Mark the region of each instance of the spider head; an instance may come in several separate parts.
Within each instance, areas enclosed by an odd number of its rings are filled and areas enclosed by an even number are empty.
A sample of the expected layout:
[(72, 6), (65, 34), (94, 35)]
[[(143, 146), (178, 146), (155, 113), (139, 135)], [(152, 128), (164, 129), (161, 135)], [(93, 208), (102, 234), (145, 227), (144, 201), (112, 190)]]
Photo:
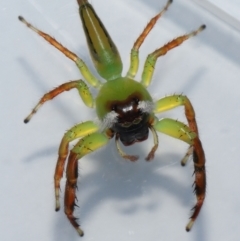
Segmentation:
[(152, 103), (141, 100), (141, 95), (135, 93), (131, 95), (124, 101), (113, 101), (110, 106), (111, 110), (111, 115), (115, 117), (111, 128), (116, 134), (123, 144), (123, 145), (128, 146), (133, 144), (136, 142), (140, 142), (145, 140), (148, 138), (149, 128), (149, 117), (150, 115), (149, 110), (151, 110)]

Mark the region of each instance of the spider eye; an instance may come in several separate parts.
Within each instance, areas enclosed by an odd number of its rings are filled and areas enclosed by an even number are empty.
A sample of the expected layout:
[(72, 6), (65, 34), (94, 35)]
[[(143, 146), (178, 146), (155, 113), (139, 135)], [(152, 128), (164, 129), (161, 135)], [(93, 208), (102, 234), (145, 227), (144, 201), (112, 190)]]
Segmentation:
[(139, 98), (135, 97), (131, 100), (137, 105), (138, 105), (139, 101)]
[(115, 104), (114, 103), (111, 107), (112, 112), (113, 111), (116, 111), (117, 109), (117, 105)]
[(141, 117), (134, 119), (132, 123), (135, 125), (136, 125), (140, 123), (142, 119)]

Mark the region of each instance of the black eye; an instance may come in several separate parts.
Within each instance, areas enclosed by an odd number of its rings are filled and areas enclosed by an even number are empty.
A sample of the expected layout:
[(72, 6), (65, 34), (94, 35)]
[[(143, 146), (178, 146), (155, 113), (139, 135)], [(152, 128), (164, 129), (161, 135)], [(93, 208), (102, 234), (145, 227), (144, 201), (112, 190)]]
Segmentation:
[(112, 112), (113, 111), (116, 111), (117, 109), (117, 105), (115, 104), (114, 103), (111, 107)]
[(136, 97), (135, 96), (132, 100), (137, 106), (139, 102), (139, 99)]

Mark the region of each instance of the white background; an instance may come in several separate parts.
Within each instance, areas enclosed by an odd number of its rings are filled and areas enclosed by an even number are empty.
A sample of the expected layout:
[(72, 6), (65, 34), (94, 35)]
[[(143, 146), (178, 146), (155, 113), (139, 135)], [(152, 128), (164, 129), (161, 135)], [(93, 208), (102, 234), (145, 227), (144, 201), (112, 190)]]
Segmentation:
[[(189, 0), (175, 0), (169, 10), (159, 21), (141, 48), (141, 68), (147, 54), (174, 38), (196, 28), (205, 22), (207, 29), (196, 37), (191, 39), (158, 60), (152, 84), (149, 89), (155, 100), (167, 94), (184, 93), (190, 98), (195, 108), (201, 138), (207, 158), (207, 196), (200, 214), (191, 232), (187, 233), (184, 229), (196, 198), (192, 192), (193, 166), (191, 162), (183, 169), (179, 163), (187, 148), (184, 143), (161, 134), (159, 136), (160, 144), (154, 161), (146, 163), (144, 159), (152, 145), (152, 138), (145, 142), (126, 149), (127, 152), (140, 154), (139, 162), (131, 163), (119, 158), (113, 142), (107, 147), (82, 159), (79, 163), (78, 202), (80, 208), (75, 211), (85, 233), (83, 240), (113, 241), (122, 240), (140, 241), (147, 240), (187, 240), (206, 241), (219, 240), (238, 241), (240, 236), (240, 193), (239, 189), (240, 179), (239, 130), (240, 110), (239, 106), (240, 46), (240, 33), (222, 18), (213, 14), (205, 8)], [(46, 241), (79, 240), (77, 233), (71, 226), (65, 216), (62, 208), (57, 214), (54, 210), (53, 177), (57, 155), (58, 146), (65, 131), (78, 122), (96, 118), (94, 111), (85, 108), (75, 90), (63, 94), (43, 107), (30, 123), (25, 126), (23, 119), (44, 93), (67, 81), (82, 78), (73, 62), (72, 62), (18, 21), (17, 16), (21, 14), (34, 25), (47, 32), (84, 59), (95, 74), (87, 49), (78, 14), (77, 2), (73, 0), (32, 0), (24, 1), (2, 0), (0, 4), (0, 69), (1, 73), (0, 102), (1, 115), (0, 130), (0, 236), (3, 241), (23, 240)], [(128, 68), (130, 50), (135, 40), (151, 17), (159, 11), (165, 3), (165, 0), (138, 0), (132, 1), (92, 0), (93, 5), (118, 47), (124, 63), (124, 74)], [(161, 116), (185, 121), (183, 108), (167, 112)], [(63, 198), (65, 177), (62, 183), (61, 204)], [(233, 0), (227, 3), (237, 4)]]
[[(237, 19), (240, 20), (240, 16), (239, 12), (240, 6), (240, 2), (237, 0), (224, 1), (222, 0), (211, 0), (207, 1), (205, 0), (205, 2), (209, 2), (214, 4), (217, 8), (219, 8), (228, 14)], [(199, 1), (201, 0), (197, 0)]]

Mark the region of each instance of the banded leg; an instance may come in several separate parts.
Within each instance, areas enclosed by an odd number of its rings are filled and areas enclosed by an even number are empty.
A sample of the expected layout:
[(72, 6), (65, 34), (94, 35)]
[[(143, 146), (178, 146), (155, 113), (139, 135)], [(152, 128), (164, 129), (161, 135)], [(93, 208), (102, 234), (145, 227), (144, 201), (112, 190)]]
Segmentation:
[[(198, 215), (205, 199), (206, 185), (205, 161), (205, 156), (203, 148), (201, 142), (199, 138), (198, 129), (195, 117), (195, 113), (191, 103), (187, 97), (182, 95), (173, 95), (161, 99), (156, 102), (154, 112), (157, 113), (175, 108), (179, 106), (184, 106), (185, 110), (185, 114), (188, 122), (189, 127), (192, 132), (196, 134), (196, 135), (189, 144), (191, 145), (187, 153), (183, 159), (181, 164), (185, 164), (187, 158), (192, 152), (193, 156), (194, 168), (195, 180), (194, 185), (195, 183), (195, 192), (197, 199), (197, 203), (193, 209), (193, 213), (190, 218), (190, 220), (186, 227), (186, 230), (189, 231)], [(173, 130), (176, 135), (177, 132)]]
[(138, 70), (139, 64), (139, 49), (147, 36), (154, 26), (159, 18), (166, 12), (169, 6), (173, 1), (174, 0), (168, 0), (167, 4), (165, 6), (162, 11), (152, 18), (136, 41), (135, 42), (131, 51), (130, 60), (130, 65), (129, 69), (127, 73), (127, 77), (130, 78), (134, 78)]
[(79, 93), (81, 98), (86, 106), (93, 108), (94, 104), (94, 101), (91, 92), (90, 92), (88, 87), (83, 80), (77, 80), (75, 81), (71, 81), (63, 84), (49, 92), (45, 94), (44, 95), (28, 116), (24, 119), (24, 123), (28, 123), (32, 117), (45, 102), (51, 100), (58, 95), (65, 91), (68, 91), (74, 88), (76, 88), (77, 89)]
[(59, 42), (49, 35), (41, 31), (33, 26), (28, 22), (21, 16), (20, 16), (17, 18), (27, 26), (27, 27), (31, 29), (46, 40), (46, 41), (52, 45), (60, 51), (67, 57), (73, 61), (74, 61), (83, 76), (88, 83), (94, 87), (98, 88), (102, 85), (100, 81), (92, 74), (82, 59), (78, 57), (75, 53), (72, 52), (62, 45)]
[(76, 196), (75, 192), (76, 192), (78, 173), (78, 160), (84, 156), (106, 145), (111, 137), (111, 136), (104, 135), (106, 134), (96, 132), (96, 133), (89, 134), (91, 135), (85, 137), (78, 142), (71, 151), (68, 160), (67, 168), (66, 172), (67, 178), (65, 190), (65, 197), (64, 201), (65, 205), (65, 213), (73, 226), (76, 229), (80, 236), (83, 236), (83, 232), (76, 220), (76, 219), (73, 214), (74, 210), (75, 205), (76, 206), (75, 202)]
[(73, 127), (65, 133), (60, 144), (58, 154), (58, 158), (55, 170), (54, 180), (55, 196), (55, 200), (56, 204), (55, 209), (57, 212), (60, 208), (59, 196), (60, 186), (60, 181), (63, 175), (65, 161), (68, 154), (68, 147), (70, 142), (78, 138), (80, 138), (95, 132), (100, 128), (92, 121), (88, 121), (79, 124)]
[(146, 87), (148, 87), (151, 82), (156, 62), (159, 57), (164, 55), (170, 50), (178, 46), (191, 37), (195, 36), (196, 35), (206, 28), (206, 26), (205, 25), (201, 25), (197, 30), (193, 31), (188, 34), (181, 36), (171, 41), (162, 47), (149, 54), (145, 62), (144, 69), (142, 75), (141, 83)]

